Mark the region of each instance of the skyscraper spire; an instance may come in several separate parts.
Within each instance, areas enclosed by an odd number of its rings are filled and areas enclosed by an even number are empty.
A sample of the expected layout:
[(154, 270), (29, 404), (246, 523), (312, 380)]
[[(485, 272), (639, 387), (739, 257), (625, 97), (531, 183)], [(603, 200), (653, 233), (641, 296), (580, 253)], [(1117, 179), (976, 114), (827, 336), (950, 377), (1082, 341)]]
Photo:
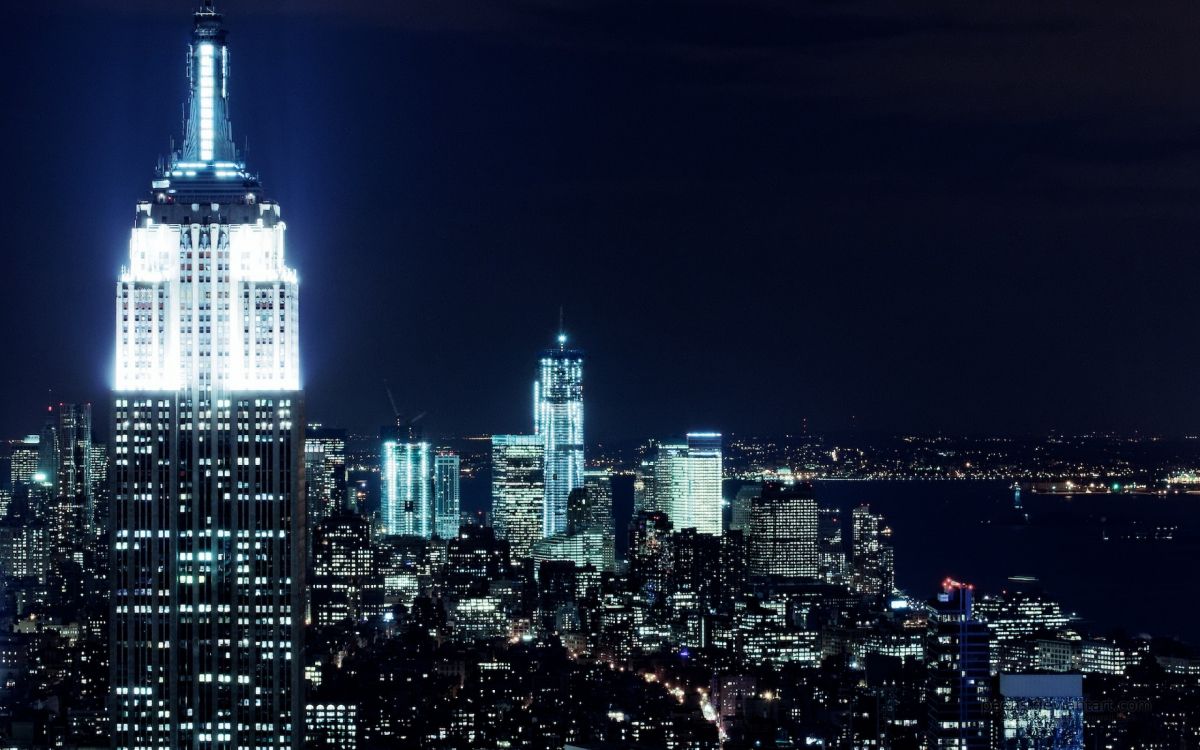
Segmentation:
[(228, 114), (228, 50), (221, 16), (214, 8), (211, 0), (205, 0), (194, 16), (194, 24), (189, 52), (189, 100), (184, 143), (176, 161), (187, 163), (238, 162), (238, 154), (233, 140)]

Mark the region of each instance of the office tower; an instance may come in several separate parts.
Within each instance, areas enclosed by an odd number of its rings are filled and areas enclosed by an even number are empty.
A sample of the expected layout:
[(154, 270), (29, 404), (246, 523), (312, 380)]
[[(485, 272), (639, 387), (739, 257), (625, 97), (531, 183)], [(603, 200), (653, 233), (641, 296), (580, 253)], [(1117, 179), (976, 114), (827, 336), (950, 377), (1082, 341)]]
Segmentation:
[(461, 462), (460, 456), (449, 450), (439, 449), (434, 456), (434, 506), (435, 528), (437, 536), (443, 539), (453, 539), (458, 535), (460, 524), (460, 484)]
[(454, 593), (464, 593), (486, 591), (489, 583), (508, 575), (511, 561), (509, 542), (497, 538), (493, 528), (470, 525), (462, 527), (460, 534), (447, 543), (446, 570), (449, 590)]
[(654, 481), (655, 507), (665, 511), (676, 529), (695, 528), (701, 533), (719, 535), (722, 530), (723, 503), (722, 496), (722, 481), (723, 475), (721, 437), (720, 433), (688, 433), (686, 443), (663, 443), (659, 445), (654, 461)]
[(670, 538), (672, 524), (667, 514), (657, 511), (643, 511), (636, 516), (630, 528), (629, 555), (629, 576), (631, 589), (645, 602), (651, 605), (664, 604), (668, 595), (672, 568)]
[(999, 682), (999, 689), (1002, 708), (1002, 723), (999, 747), (1003, 750), (1084, 750), (1084, 703), (1082, 675), (1055, 675), (1001, 674)]
[(584, 496), (586, 503), (578, 506), (578, 495), (573, 517), (569, 508), (568, 526), (574, 525), (579, 530), (589, 530), (600, 535), (602, 542), (604, 563), (601, 570), (615, 570), (615, 532), (613, 512), (612, 477), (608, 470), (584, 471)]
[(94, 525), (94, 532), (96, 536), (102, 537), (108, 526), (107, 518), (111, 501), (110, 497), (108, 444), (99, 442), (93, 440), (91, 446), (91, 464), (90, 469), (93, 510), (91, 516), (91, 521)]
[(10, 489), (15, 493), (20, 485), (33, 482), (35, 475), (39, 474), (40, 435), (28, 435), (18, 443), (13, 445), (10, 456)]
[(720, 561), (719, 567), (720, 583), (717, 605), (717, 610), (727, 614), (732, 613), (737, 603), (747, 591), (749, 586), (749, 554), (745, 531), (731, 530), (721, 536)]
[(530, 556), (535, 564), (535, 572), (543, 562), (570, 562), (579, 569), (590, 565), (597, 570), (608, 570), (609, 560), (604, 539), (599, 533), (589, 530), (585, 530), (575, 534), (557, 534), (534, 541), (531, 547)]
[(699, 647), (708, 645), (702, 626), (703, 616), (716, 613), (720, 598), (721, 588), (722, 537), (701, 533), (693, 528), (687, 528), (670, 535), (671, 559), (670, 601), (680, 642), (685, 645)]
[(94, 524), (94, 504), (92, 470), (92, 415), (91, 404), (60, 404), (52, 408), (56, 425), (54, 433), (57, 441), (54, 478), (55, 494), (61, 498), (72, 498), (79, 518), (78, 524), (87, 534), (99, 533)]
[(336, 514), (348, 505), (348, 478), (346, 458), (347, 434), (345, 430), (324, 427), (320, 425), (309, 425), (305, 435), (305, 472), (308, 522), (310, 529), (323, 520)]
[(662, 510), (657, 504), (656, 485), (656, 468), (657, 444), (652, 442), (647, 451), (647, 455), (642, 459), (635, 475), (634, 484), (634, 500), (631, 518), (636, 517), (640, 512)]
[(882, 516), (871, 512), (869, 506), (863, 504), (852, 511), (852, 588), (858, 593), (870, 596), (888, 596), (894, 591), (895, 569), (894, 552), (891, 542), (891, 530), (886, 525)]
[(16, 512), (0, 520), (0, 577), (19, 580), (28, 579), (39, 584), (46, 584), (49, 571), (49, 560), (50, 542), (45, 527), (27, 514)]
[(928, 747), (934, 750), (985, 750), (991, 746), (990, 671), (991, 634), (985, 623), (975, 619), (972, 606), (973, 586), (948, 579), (943, 582), (943, 590), (931, 604), (930, 635), (927, 641), (928, 687)]
[(834, 584), (844, 584), (847, 578), (847, 563), (842, 533), (841, 512), (837, 507), (820, 507), (819, 512), (818, 526), (819, 576), (824, 582)]
[(492, 440), (492, 523), (498, 537), (509, 542), (512, 558), (529, 558), (533, 543), (544, 536), (544, 443), (541, 435), (493, 435)]
[(564, 533), (553, 534), (535, 542), (531, 554), (535, 563), (570, 561), (579, 569), (590, 566), (599, 571), (615, 571), (611, 479), (608, 471), (587, 471), (585, 475), (585, 485), (571, 490), (567, 504), (566, 529)]
[(304, 429), (299, 373), (297, 275), (284, 264), (284, 226), (279, 210), (241, 160), (231, 137), (227, 103), (230, 63), (222, 21), (209, 0), (195, 14), (188, 58), (189, 103), (184, 141), (155, 176), (151, 194), (137, 204), (128, 263), (117, 282), (111, 587), (110, 716), (113, 748), (300, 748), (303, 738), (302, 688), (305, 519), (302, 494)]
[(739, 488), (731, 503), (729, 529), (749, 532), (751, 516), (751, 505), (753, 500), (762, 494), (762, 483), (749, 483)]
[(566, 348), (566, 334), (559, 333), (557, 347), (545, 350), (539, 362), (539, 378), (534, 385), (534, 431), (543, 441), (545, 470), (545, 508), (543, 516), (543, 536), (566, 532), (566, 508), (570, 490), (584, 485), (583, 390), (582, 386), (583, 354), (580, 350)]
[[(316, 524), (313, 530), (313, 578), (311, 582), (311, 607), (312, 621), (320, 625), (331, 625), (347, 619), (358, 621), (379, 609), (382, 605), (383, 583), (375, 566), (376, 552), (373, 544), (371, 524), (365, 517), (344, 510)], [(371, 601), (374, 593), (376, 601)]]
[(817, 579), (820, 568), (818, 537), (819, 515), (812, 484), (807, 482), (789, 485), (771, 482), (764, 484), (761, 494), (752, 501), (750, 515), (749, 547), (751, 576), (758, 578), (796, 579), (800, 578)]
[(974, 604), (977, 617), (987, 623), (998, 641), (1003, 642), (1025, 639), (1038, 634), (1054, 635), (1068, 626), (1071, 618), (1063, 612), (1059, 603), (1046, 596), (1037, 579), (1019, 576), (1008, 578), (1008, 584), (1002, 592), (986, 596)]
[(56, 559), (82, 564), (85, 550), (90, 547), (89, 541), (100, 535), (96, 523), (94, 485), (92, 475), (91, 404), (59, 404), (48, 408), (47, 421), (40, 440), (42, 469), (52, 486), (50, 505), (46, 519), (49, 526), (53, 554)]
[(381, 459), (381, 512), (385, 533), (389, 535), (401, 535), (431, 538), (433, 533), (432, 466), (430, 444), (423, 442), (408, 442), (390, 438), (383, 441)]

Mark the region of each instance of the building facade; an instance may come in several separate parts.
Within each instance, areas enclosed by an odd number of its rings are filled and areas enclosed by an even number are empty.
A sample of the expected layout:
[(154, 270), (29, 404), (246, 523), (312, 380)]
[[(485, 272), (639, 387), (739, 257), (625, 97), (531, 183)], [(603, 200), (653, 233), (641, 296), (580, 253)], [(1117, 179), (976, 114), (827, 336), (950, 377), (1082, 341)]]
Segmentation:
[(385, 438), (382, 446), (381, 485), (381, 512), (384, 530), (387, 535), (417, 536), (428, 539), (433, 536), (434, 514), (432, 491), (433, 470), (430, 444), (425, 442), (408, 442)]
[(544, 537), (544, 443), (541, 435), (493, 435), (492, 443), (492, 523), (498, 538), (509, 541), (512, 558), (530, 558), (533, 543)]
[(665, 512), (670, 518), (675, 529), (695, 528), (700, 533), (718, 535), (722, 533), (723, 500), (722, 495), (723, 466), (722, 459), (722, 437), (719, 432), (688, 433), (686, 442), (664, 442), (658, 446), (653, 466), (655, 501), (652, 506)]
[(818, 539), (819, 512), (811, 482), (788, 485), (767, 483), (751, 503), (749, 540), (750, 574), (757, 578), (814, 579), (819, 578), (820, 562)]
[(302, 746), (302, 623), (305, 534), (302, 397), (299, 380), (298, 279), (284, 259), (284, 221), (237, 153), (230, 131), (227, 94), (229, 55), (221, 17), (208, 2), (196, 13), (187, 60), (190, 95), (184, 142), (153, 180), (151, 195), (137, 204), (128, 263), (117, 282), (111, 564), (110, 718), (112, 743), (115, 748), (296, 748)]
[(437, 536), (443, 539), (453, 539), (458, 535), (461, 519), (460, 487), (461, 459), (458, 454), (447, 450), (438, 450), (434, 457), (434, 506), (435, 528)]
[(973, 611), (974, 588), (970, 585), (947, 579), (932, 605), (927, 653), (928, 747), (932, 750), (986, 750), (991, 747), (994, 715), (991, 703), (991, 685), (990, 662), (992, 636), (986, 624), (976, 618)]
[(346, 462), (346, 452), (347, 434), (345, 430), (324, 427), (320, 425), (309, 425), (305, 437), (305, 469), (307, 508), (310, 528), (323, 520), (336, 514), (348, 505), (348, 478)]

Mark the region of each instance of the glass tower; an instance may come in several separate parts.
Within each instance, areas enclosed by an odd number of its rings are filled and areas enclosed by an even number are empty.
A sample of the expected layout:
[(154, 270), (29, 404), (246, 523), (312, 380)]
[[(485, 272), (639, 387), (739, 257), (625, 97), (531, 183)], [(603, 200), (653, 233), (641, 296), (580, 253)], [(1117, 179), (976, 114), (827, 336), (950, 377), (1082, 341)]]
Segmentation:
[(493, 435), (492, 440), (492, 521), (497, 537), (509, 541), (512, 558), (529, 557), (534, 542), (544, 537), (543, 528), (544, 497), (545, 493), (543, 441), (539, 435)]
[(722, 437), (719, 432), (688, 433), (686, 442), (658, 444), (654, 464), (654, 507), (664, 510), (677, 530), (695, 528), (701, 534), (718, 535), (722, 534)]
[(583, 353), (579, 350), (567, 348), (567, 336), (560, 333), (557, 340), (558, 346), (544, 352), (539, 362), (539, 378), (534, 385), (534, 431), (542, 440), (545, 458), (545, 507), (543, 515), (543, 537), (566, 532), (567, 504), (571, 490), (584, 485), (583, 391), (582, 387)]
[(404, 442), (386, 439), (383, 444), (383, 459), (381, 483), (383, 521), (386, 535), (401, 535), (431, 538), (433, 533), (433, 504), (431, 494), (432, 472), (430, 444), (425, 442)]
[(438, 537), (445, 539), (452, 539), (458, 536), (460, 524), (460, 457), (451, 451), (439, 450), (434, 457), (434, 503), (435, 529)]
[(305, 515), (302, 498), (304, 436), (299, 378), (297, 276), (284, 260), (284, 226), (279, 209), (244, 165), (232, 141), (226, 101), (230, 58), (221, 16), (206, 2), (196, 13), (187, 57), (190, 92), (184, 143), (156, 174), (149, 196), (137, 203), (128, 262), (117, 282), (111, 534), (111, 731), (113, 748), (299, 748), (302, 740), (302, 620), (304, 596)]

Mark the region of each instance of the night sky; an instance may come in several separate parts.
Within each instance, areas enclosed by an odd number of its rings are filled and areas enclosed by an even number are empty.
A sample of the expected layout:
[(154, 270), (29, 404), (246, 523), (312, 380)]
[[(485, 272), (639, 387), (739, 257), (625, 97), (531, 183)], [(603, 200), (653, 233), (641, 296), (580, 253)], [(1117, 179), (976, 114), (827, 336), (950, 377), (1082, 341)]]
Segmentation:
[[(1118, 2), (689, 0), (685, 2), (233, 0), (219, 4), (231, 34), (233, 131), (289, 223), (289, 263), (300, 271), (302, 353), (310, 419), (371, 430), (391, 417), (382, 382), (389, 379), (404, 409), (429, 410), (428, 428), (438, 435), (531, 430), (531, 383), (537, 351), (552, 341), (561, 304), (574, 342), (586, 350), (589, 438), (663, 436), (696, 427), (763, 433), (849, 427), (889, 430), (1000, 432), (1107, 429), (1187, 433), (1200, 422), (1196, 317), (1200, 188), (1200, 9), (1194, 1)], [(33, 432), (46, 399), (106, 401), (110, 383), (115, 279), (125, 257), (135, 201), (146, 196), (156, 160), (180, 134), (191, 3), (159, 0), (58, 1), (7, 5), (3, 80), (0, 310), (7, 362), (0, 372), (0, 435)]]

